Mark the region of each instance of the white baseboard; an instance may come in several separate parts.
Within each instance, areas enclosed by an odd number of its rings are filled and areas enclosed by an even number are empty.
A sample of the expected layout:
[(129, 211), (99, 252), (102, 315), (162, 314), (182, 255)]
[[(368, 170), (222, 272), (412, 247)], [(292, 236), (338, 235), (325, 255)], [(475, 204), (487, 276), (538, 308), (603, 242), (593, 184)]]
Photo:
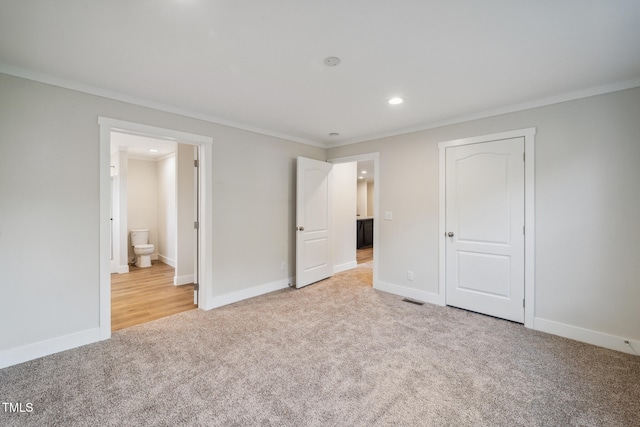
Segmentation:
[(174, 268), (176, 267), (175, 264), (175, 260), (160, 254), (158, 254), (157, 259), (162, 262)]
[(288, 288), (291, 282), (290, 278), (281, 280), (265, 284), (242, 290), (210, 298), (206, 309), (210, 309), (226, 305), (265, 294), (271, 292), (282, 289)]
[(397, 285), (379, 281), (373, 284), (375, 289), (408, 298), (437, 305), (445, 306), (444, 299), (438, 294)]
[(338, 265), (334, 265), (333, 270), (333, 274), (335, 274), (348, 270), (353, 269), (357, 267), (357, 261), (354, 260), (349, 262)]
[[(630, 354), (638, 355), (640, 352), (640, 341), (628, 339), (621, 337), (578, 327), (561, 323), (540, 318), (535, 318), (533, 329), (590, 344), (619, 351)], [(624, 340), (628, 340), (630, 345), (625, 344)]]
[(179, 286), (187, 284), (191, 284), (194, 283), (194, 276), (192, 273), (191, 275), (179, 276), (174, 276), (174, 284), (175, 286)]
[(75, 333), (42, 341), (11, 349), (0, 351), (0, 369), (63, 351), (89, 344), (100, 341), (100, 328), (95, 328)]
[(118, 274), (122, 274), (129, 273), (129, 265), (120, 265), (122, 266), (118, 266), (116, 271)]

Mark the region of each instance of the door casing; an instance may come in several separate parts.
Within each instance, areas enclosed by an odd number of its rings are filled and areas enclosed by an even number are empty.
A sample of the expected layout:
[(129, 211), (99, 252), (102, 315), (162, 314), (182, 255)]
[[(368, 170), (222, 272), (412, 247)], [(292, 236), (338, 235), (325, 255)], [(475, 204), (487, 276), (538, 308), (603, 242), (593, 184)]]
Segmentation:
[(536, 128), (522, 129), (474, 137), (442, 142), (438, 144), (439, 152), (439, 286), (438, 304), (446, 305), (446, 178), (446, 149), (449, 147), (480, 143), (520, 137), (524, 137), (525, 165), (525, 181), (524, 185), (525, 199), (525, 305), (524, 323), (525, 327), (534, 328), (535, 304), (535, 273), (534, 269), (535, 263), (535, 199), (534, 194), (535, 186), (535, 138)]
[(212, 206), (213, 194), (211, 185), (213, 174), (212, 168), (213, 154), (213, 137), (187, 133), (179, 131), (103, 117), (97, 117), (100, 128), (100, 266), (99, 318), (100, 340), (110, 339), (111, 335), (111, 328), (110, 237), (110, 140), (111, 130), (124, 130), (148, 135), (173, 138), (183, 143), (199, 146), (199, 172), (200, 176), (199, 201), (199, 229), (200, 235), (198, 252), (199, 308), (207, 310), (213, 307), (209, 300), (209, 296), (213, 289), (213, 263), (211, 255), (213, 243), (213, 225)]

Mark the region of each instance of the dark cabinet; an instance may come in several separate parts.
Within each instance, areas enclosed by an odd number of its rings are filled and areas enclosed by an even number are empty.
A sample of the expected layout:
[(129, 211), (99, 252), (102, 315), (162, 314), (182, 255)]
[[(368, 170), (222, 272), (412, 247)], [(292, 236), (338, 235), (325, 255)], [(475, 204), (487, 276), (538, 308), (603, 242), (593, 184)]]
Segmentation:
[(359, 249), (373, 246), (373, 217), (368, 219), (357, 219), (357, 249)]

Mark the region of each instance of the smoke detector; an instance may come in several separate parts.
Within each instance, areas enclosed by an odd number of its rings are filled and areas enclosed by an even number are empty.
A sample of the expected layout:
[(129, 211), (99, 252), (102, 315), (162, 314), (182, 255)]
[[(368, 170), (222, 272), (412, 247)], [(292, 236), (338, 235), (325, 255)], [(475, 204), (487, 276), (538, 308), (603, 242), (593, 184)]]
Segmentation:
[(341, 61), (339, 58), (335, 57), (326, 57), (323, 62), (326, 66), (333, 67), (339, 65)]

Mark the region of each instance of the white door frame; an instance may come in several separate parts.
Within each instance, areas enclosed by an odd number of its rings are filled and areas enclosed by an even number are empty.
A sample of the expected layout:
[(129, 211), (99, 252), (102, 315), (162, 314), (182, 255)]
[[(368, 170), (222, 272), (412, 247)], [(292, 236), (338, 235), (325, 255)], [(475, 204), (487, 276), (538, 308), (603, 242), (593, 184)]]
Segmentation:
[(517, 130), (438, 143), (439, 153), (439, 298), (438, 302), (442, 305), (446, 305), (446, 239), (445, 235), (446, 229), (446, 165), (445, 161), (446, 148), (456, 146), (474, 144), (499, 140), (523, 137), (525, 144), (525, 239), (525, 307), (524, 326), (530, 328), (534, 328), (535, 302), (535, 220), (535, 196), (534, 191), (535, 179), (535, 139), (536, 127)]
[(99, 302), (100, 340), (110, 339), (111, 335), (111, 311), (110, 248), (110, 159), (111, 131), (126, 131), (139, 133), (150, 136), (172, 138), (181, 143), (200, 146), (199, 168), (200, 174), (199, 210), (200, 228), (199, 253), (198, 257), (200, 290), (198, 307), (205, 310), (212, 308), (209, 300), (213, 287), (213, 258), (211, 257), (213, 241), (212, 232), (213, 228), (212, 205), (213, 195), (212, 186), (213, 178), (212, 164), (213, 138), (211, 137), (103, 117), (97, 117), (100, 128), (100, 271), (99, 281), (100, 285)]
[(373, 160), (374, 164), (374, 215), (373, 248), (373, 289), (379, 289), (378, 271), (379, 249), (380, 242), (379, 235), (379, 221), (380, 217), (379, 212), (380, 191), (379, 152), (370, 153), (329, 159), (326, 161), (336, 164)]

